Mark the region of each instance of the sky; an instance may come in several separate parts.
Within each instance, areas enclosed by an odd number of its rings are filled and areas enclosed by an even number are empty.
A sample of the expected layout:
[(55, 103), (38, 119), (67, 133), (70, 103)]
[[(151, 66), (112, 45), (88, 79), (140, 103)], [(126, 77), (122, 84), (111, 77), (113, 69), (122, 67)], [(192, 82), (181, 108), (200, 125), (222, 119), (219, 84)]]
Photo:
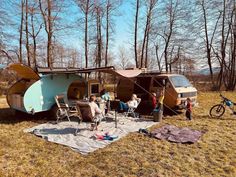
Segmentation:
[[(133, 63), (134, 58), (133, 53), (134, 55), (133, 48), (133, 36), (132, 32), (134, 29), (134, 22), (135, 8), (133, 4), (136, 0), (123, 0), (122, 4), (118, 10), (118, 15), (114, 17), (114, 22), (115, 34), (111, 37), (114, 39), (110, 42), (110, 46), (109, 50), (114, 58), (119, 58), (118, 54), (120, 46), (126, 50), (126, 54)], [(84, 45), (83, 41), (84, 33), (81, 26), (78, 22), (79, 14), (79, 10), (77, 6), (73, 0), (65, 0), (65, 2), (68, 2), (68, 8), (61, 14), (61, 18), (73, 23), (75, 27), (70, 30), (66, 28), (65, 32), (56, 34), (56, 39), (66, 47), (72, 47), (76, 49), (80, 52), (81, 56), (84, 56)], [(19, 9), (15, 10), (16, 6), (14, 7), (10, 4), (18, 2), (21, 0), (0, 0), (0, 4), (5, 1), (6, 8), (4, 8), (9, 10), (10, 18), (14, 20), (17, 24), (12, 28), (7, 30), (10, 32), (16, 37), (14, 41), (10, 41), (11, 45), (12, 44), (18, 45), (19, 33), (18, 29), (20, 20)], [(46, 34), (43, 27), (40, 33), (46, 40)], [(141, 9), (140, 15), (142, 14), (144, 9)], [(142, 33), (142, 29), (139, 29), (140, 34)]]
[(121, 16), (116, 17), (116, 27), (115, 42), (114, 40), (116, 47), (114, 48), (120, 47), (118, 46), (123, 46), (128, 42), (129, 42), (128, 40), (131, 34), (130, 31), (131, 26), (130, 22), (132, 22), (133, 18), (132, 19), (133, 14), (130, 2), (126, 1), (125, 1), (119, 9), (119, 11), (121, 14)]
[[(111, 46), (111, 50), (116, 53), (117, 49), (120, 47), (130, 48), (130, 45), (132, 41), (129, 40), (133, 39), (129, 37), (131, 37), (132, 23), (134, 23), (133, 20), (134, 11), (131, 6), (132, 6), (130, 1), (123, 1), (122, 5), (119, 7), (118, 11), (119, 15), (114, 17), (115, 29), (115, 34), (111, 37), (114, 39), (110, 42)], [(75, 31), (75, 34), (66, 39), (65, 39), (64, 43), (68, 44), (68, 41), (70, 41), (70, 45), (72, 44), (74, 47), (80, 49), (78, 50), (82, 50), (83, 44), (82, 37), (83, 39), (83, 33), (76, 33)], [(73, 6), (70, 10), (72, 11), (76, 11), (76, 8), (75, 10)], [(76, 16), (72, 17), (75, 18), (76, 18)]]

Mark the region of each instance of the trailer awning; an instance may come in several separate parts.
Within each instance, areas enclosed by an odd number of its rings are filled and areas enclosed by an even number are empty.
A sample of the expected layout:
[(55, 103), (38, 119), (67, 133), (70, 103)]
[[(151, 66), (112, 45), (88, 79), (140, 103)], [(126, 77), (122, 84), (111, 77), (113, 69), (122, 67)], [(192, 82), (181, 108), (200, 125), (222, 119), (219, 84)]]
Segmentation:
[(137, 76), (142, 73), (142, 70), (138, 69), (121, 70), (117, 70), (112, 66), (108, 67), (92, 68), (56, 68), (50, 69), (52, 68), (42, 68), (38, 67), (37, 69), (38, 73), (45, 74), (52, 74), (65, 73), (69, 74), (82, 73), (86, 73), (99, 72), (108, 73), (117, 76), (121, 77), (132, 78)]
[(40, 79), (40, 77), (32, 68), (27, 66), (23, 64), (17, 63), (12, 64), (8, 65), (6, 69), (10, 70), (15, 72), (19, 78), (23, 79), (36, 80)]
[(141, 74), (142, 72), (142, 70), (136, 69), (132, 70), (115, 70), (107, 71), (107, 73), (108, 73), (122, 77), (129, 78), (133, 78)]

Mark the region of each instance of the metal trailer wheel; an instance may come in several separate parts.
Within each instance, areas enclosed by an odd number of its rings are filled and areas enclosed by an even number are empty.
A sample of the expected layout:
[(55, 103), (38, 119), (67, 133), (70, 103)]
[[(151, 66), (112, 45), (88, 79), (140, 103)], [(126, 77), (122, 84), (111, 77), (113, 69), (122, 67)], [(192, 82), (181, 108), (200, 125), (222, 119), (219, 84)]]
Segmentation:
[(219, 118), (225, 113), (225, 109), (224, 105), (220, 104), (216, 104), (218, 105), (214, 105), (210, 110), (210, 116), (213, 118)]

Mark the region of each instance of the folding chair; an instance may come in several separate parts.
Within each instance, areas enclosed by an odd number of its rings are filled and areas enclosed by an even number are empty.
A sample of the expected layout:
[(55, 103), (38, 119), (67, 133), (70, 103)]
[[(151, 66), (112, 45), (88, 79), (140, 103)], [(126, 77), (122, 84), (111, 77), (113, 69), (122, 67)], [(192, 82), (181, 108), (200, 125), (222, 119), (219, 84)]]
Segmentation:
[(58, 124), (59, 120), (61, 120), (65, 118), (67, 118), (69, 122), (70, 121), (70, 117), (75, 117), (79, 118), (79, 122), (80, 122), (82, 117), (81, 118), (81, 113), (79, 109), (78, 109), (76, 105), (69, 105), (69, 102), (64, 94), (60, 94), (62, 95), (56, 95), (55, 98), (56, 103), (58, 107), (58, 109), (56, 113), (57, 121)]
[[(77, 104), (81, 112), (82, 120), (87, 122), (91, 122), (95, 124), (95, 128), (97, 128), (97, 125), (105, 118), (103, 114), (101, 114), (101, 117), (96, 117), (98, 116), (93, 117), (89, 103), (85, 102), (87, 103), (83, 102), (77, 102)], [(76, 132), (77, 134), (77, 131)]]
[(130, 116), (128, 115), (132, 115), (132, 117), (137, 118), (138, 117), (136, 113), (135, 112), (135, 111), (139, 105), (141, 101), (141, 98), (137, 98), (137, 103), (138, 103), (136, 108), (132, 107), (128, 108), (128, 110), (129, 111), (125, 112), (125, 117)]

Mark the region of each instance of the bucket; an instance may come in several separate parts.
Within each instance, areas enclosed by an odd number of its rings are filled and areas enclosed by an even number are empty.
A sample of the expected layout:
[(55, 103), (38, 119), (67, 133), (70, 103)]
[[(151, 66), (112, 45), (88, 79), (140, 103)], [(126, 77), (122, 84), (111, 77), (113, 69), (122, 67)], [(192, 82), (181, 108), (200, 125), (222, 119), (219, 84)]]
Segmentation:
[(163, 112), (164, 111), (160, 110), (157, 112), (153, 112), (153, 118), (154, 122), (161, 122), (162, 120)]

